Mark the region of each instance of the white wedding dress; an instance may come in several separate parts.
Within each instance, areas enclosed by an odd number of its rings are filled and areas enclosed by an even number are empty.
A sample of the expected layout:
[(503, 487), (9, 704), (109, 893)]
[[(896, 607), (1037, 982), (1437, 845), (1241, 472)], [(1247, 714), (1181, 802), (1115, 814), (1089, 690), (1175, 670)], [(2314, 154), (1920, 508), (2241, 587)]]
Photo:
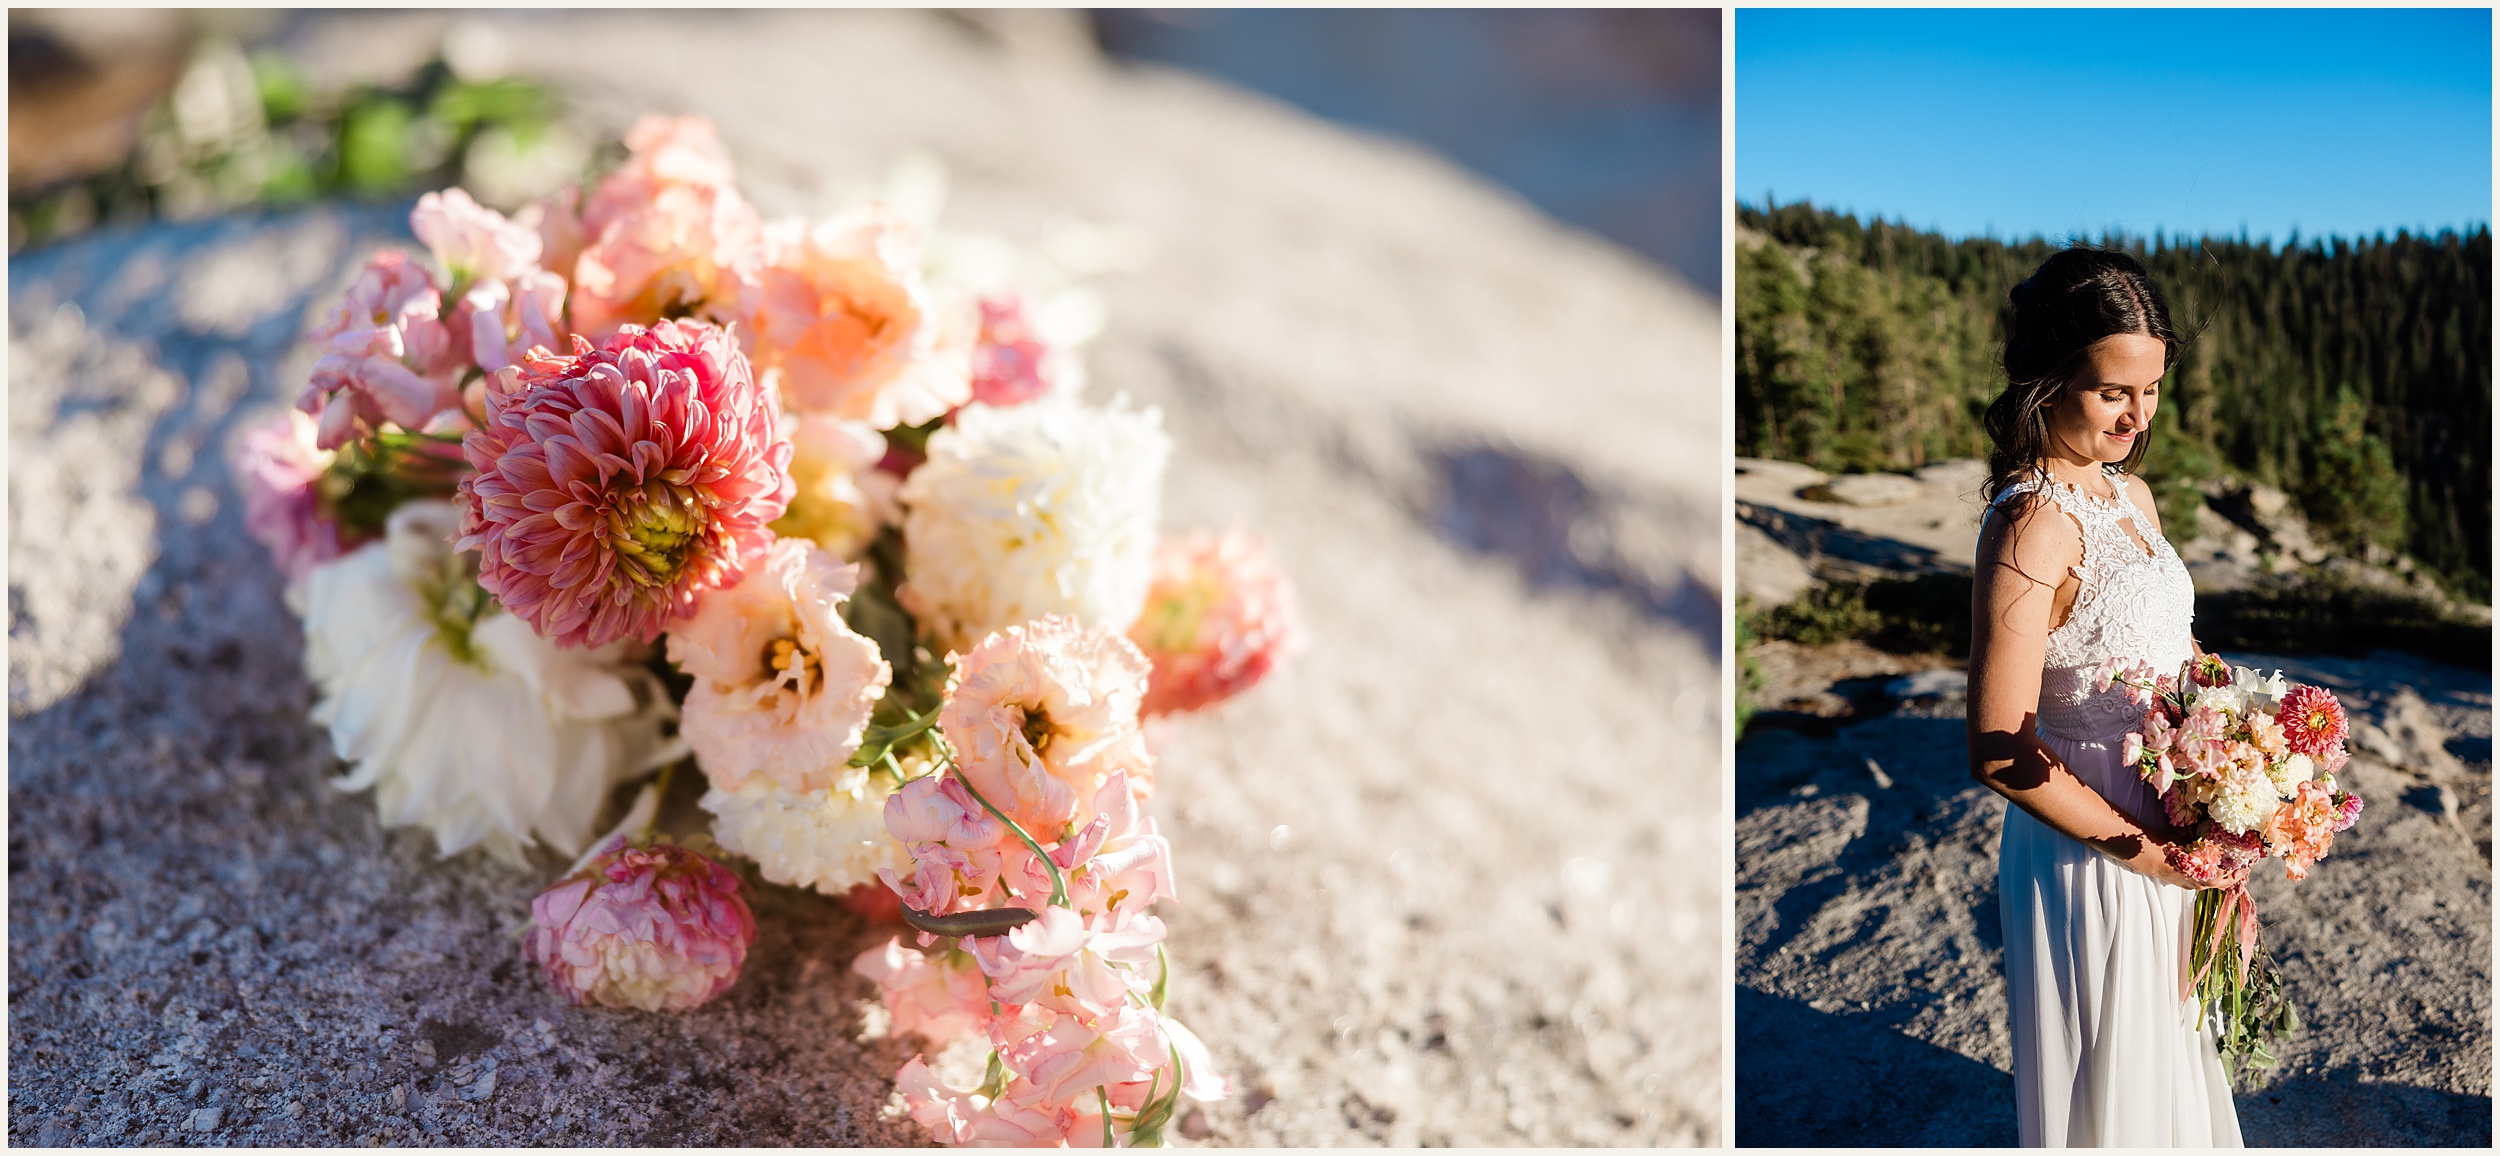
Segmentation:
[[(2204, 1016), (2190, 1021), (2184, 999), (2193, 893), (2145, 878), (2009, 805), (1999, 852), (1999, 884), (2020, 1139), (2024, 1146), (2237, 1147), (2242, 1143), (2229, 1085)], [(2048, 635), (2036, 726), (2038, 737), (2082, 780), (2124, 813), (2141, 820), (2160, 813), (2154, 791), (2121, 761), (2122, 736), (2140, 725), (2141, 712), (2119, 688), (2095, 694), (2090, 682), (2104, 659), (2119, 654), (2174, 671), (2192, 656), (2193, 586), (2177, 554), (2126, 496), (2127, 479), (2112, 472), (2115, 502), (2060, 484), (2017, 482), (1999, 498), (2040, 491), (2080, 527), (2084, 546), (2079, 591), (2067, 620)]]

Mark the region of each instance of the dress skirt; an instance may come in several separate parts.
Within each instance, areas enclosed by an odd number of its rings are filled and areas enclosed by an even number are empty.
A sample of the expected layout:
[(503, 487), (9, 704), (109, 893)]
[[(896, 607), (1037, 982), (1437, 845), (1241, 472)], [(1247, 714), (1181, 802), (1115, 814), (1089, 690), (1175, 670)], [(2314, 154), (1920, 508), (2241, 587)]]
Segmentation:
[[(1999, 882), (2020, 1139), (2023, 1146), (2239, 1147), (2241, 1139), (2229, 1086), (2210, 1026), (2201, 1015), (2191, 1022), (2184, 998), (2194, 893), (2145, 878), (2039, 822), (2020, 807), (2008, 807), (1999, 854)], [(2078, 742), (2043, 733), (2040, 738), (2082, 779), (2131, 816), (2158, 805), (2149, 788), (2120, 763), (2117, 742)]]

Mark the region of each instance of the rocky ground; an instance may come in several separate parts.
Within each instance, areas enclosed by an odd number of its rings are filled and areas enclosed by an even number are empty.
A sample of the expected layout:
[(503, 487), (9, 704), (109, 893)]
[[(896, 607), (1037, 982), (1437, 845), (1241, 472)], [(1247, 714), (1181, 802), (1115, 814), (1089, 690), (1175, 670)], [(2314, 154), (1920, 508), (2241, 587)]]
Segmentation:
[[(1764, 714), (1736, 749), (1736, 1142), (1749, 1145), (2012, 1145), (2016, 1129), (1994, 871), (2005, 803), (1969, 779), (1964, 758), (1961, 667), (1948, 657), (1894, 654), (1852, 641), (1812, 646), (1771, 639), (1751, 648)], [(2248, 1081), (2236, 1104), (2251, 1145), (2489, 1145), (2491, 1138), (2490, 676), (2384, 651), (2361, 659), (2234, 654), (2233, 659), (2331, 687), (2353, 711), (2355, 760), (2346, 778), (2370, 802), (2360, 822), (2306, 882), (2263, 874), (2251, 889), (2305, 1026), (2272, 1075)], [(1830, 479), (1791, 463), (1747, 462), (1736, 483), (1741, 518), (1759, 534), (1755, 564), (1740, 537), (1738, 586), (1763, 599), (1820, 581), (1967, 569), (1977, 510), (1960, 502), (1961, 478)], [(2202, 589), (2227, 588), (2259, 563), (2256, 538), (2209, 525), (2186, 549)]]
[[(1154, 243), (1150, 267), (1107, 285), (1115, 325), (1094, 353), (1095, 391), (1160, 405), (1179, 446), (1166, 488), (1166, 524), (1259, 527), (1299, 585), (1314, 645), (1298, 666), (1223, 710), (1158, 729), (1162, 791), (1153, 807), (1175, 844), (1182, 899), (1168, 905), (1178, 1013), (1209, 1041), (1239, 1093), (1180, 1124), (1185, 1143), (1278, 1145), (1720, 1143), (1723, 862), (1718, 745), (1716, 315), (1696, 294), (1428, 158), (1176, 75), (1106, 66), (1067, 19), (796, 13), (499, 17), (517, 60), (617, 123), (644, 109), (714, 116), (768, 212), (812, 208), (912, 148), (931, 149), (957, 174), (952, 224), (1030, 240), (1054, 216), (1135, 227)], [(924, 1139), (888, 1109), (903, 1043), (883, 1037), (850, 958), (882, 935), (827, 899), (773, 887), (756, 893), (762, 939), (727, 997), (679, 1017), (563, 1006), (526, 966), (513, 933), (560, 863), (515, 871), (473, 855), (437, 862), (424, 835), (378, 829), (368, 800), (339, 794), (275, 571), (245, 535), (221, 451), (241, 424), (290, 400), (307, 369), (294, 335), (370, 246), (402, 235), (404, 205), (113, 229), (10, 262), (9, 1140), (21, 1144), (915, 1144)], [(366, 15), (310, 21), (300, 48), (333, 67), (376, 67), (440, 41), (444, 17)]]

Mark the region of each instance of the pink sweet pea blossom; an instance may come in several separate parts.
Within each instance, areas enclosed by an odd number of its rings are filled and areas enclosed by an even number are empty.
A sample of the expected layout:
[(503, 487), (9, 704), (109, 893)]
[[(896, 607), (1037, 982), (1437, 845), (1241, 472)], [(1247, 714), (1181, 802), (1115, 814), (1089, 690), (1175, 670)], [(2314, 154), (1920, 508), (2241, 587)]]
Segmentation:
[(542, 271), (528, 271), (503, 279), (481, 280), (463, 297), (460, 314), (464, 320), (471, 358), (482, 371), (492, 372), (517, 364), (531, 350), (555, 351), (561, 334), (567, 285), (561, 277)]
[(1219, 536), (1201, 532), (1159, 544), (1154, 575), (1145, 610), (1129, 632), (1154, 665), (1142, 711), (1149, 715), (1198, 709), (1249, 689), (1304, 645), (1292, 588), (1258, 542), (1236, 529)]
[(691, 615), (702, 592), (734, 584), (773, 539), (767, 526), (781, 515), (793, 489), (786, 472), (790, 452), (773, 399), (753, 381), (744, 356), (725, 332), (700, 322), (664, 322), (649, 331), (629, 326), (597, 350), (577, 336), (573, 355), (534, 357), (489, 379), (484, 427), (468, 434), (462, 449), (476, 470), (459, 485), (465, 509), (460, 548), (481, 550), (480, 582), (508, 610), (566, 646), (596, 646), (627, 637), (651, 642), (672, 623)]
[(301, 411), (291, 411), (247, 431), (236, 445), (231, 468), (244, 493), (246, 530), (270, 552), (273, 560), (290, 581), (301, 580), (315, 567), (338, 557), (361, 540), (324, 513), (317, 486), (332, 456), (316, 447), (313, 421)]
[(539, 269), (543, 245), (535, 228), (515, 222), (473, 200), (465, 190), (455, 187), (422, 195), (410, 215), (411, 229), (437, 260), (454, 288), (489, 280), (508, 280)]
[(1175, 897), (1169, 843), (1158, 833), (1154, 819), (1145, 816), (1123, 774), (1114, 774), (1097, 794), (1094, 820), (1051, 851), (1052, 859), (1065, 871), (1070, 898), (1077, 910), (1088, 915), (1143, 911), (1161, 899)]
[[(1008, 905), (999, 884), (1009, 851), (1030, 858), (1013, 835), (965, 792), (961, 783), (946, 775), (926, 775), (903, 785), (884, 803), (887, 832), (904, 844), (914, 863), (909, 878), (897, 877), (891, 868), (880, 869), (880, 877), (910, 906), (926, 914), (941, 915), (964, 909)], [(1040, 894), (1049, 894), (1045, 883)]]
[(884, 1005), (891, 1013), (893, 1031), (921, 1035), (933, 1049), (961, 1035), (984, 1030), (992, 1014), (986, 979), (969, 958), (950, 950), (933, 957), (902, 945), (899, 939), (889, 939), (883, 946), (864, 953), (853, 964), (854, 971), (880, 985)]
[(735, 874), (704, 856), (665, 842), (637, 848), (620, 840), (614, 848), (537, 898), (526, 949), (553, 985), (573, 1003), (637, 1008), (649, 1011), (689, 1009), (716, 997), (733, 985), (757, 930)]
[(412, 431), (423, 428), (437, 413), (458, 408), (459, 351), (442, 319), (442, 296), (425, 269), (398, 250), (382, 250), (374, 255), (331, 315), (307, 333), (307, 340), (323, 351), (296, 406), (319, 420), (318, 447), (331, 450), (372, 432), (387, 420)]

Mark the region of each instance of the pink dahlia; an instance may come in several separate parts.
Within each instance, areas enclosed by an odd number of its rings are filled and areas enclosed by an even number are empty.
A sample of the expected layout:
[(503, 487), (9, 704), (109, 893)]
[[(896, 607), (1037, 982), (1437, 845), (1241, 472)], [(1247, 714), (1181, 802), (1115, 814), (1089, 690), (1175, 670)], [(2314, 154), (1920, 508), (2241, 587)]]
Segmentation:
[(693, 614), (700, 593), (737, 583), (750, 559), (771, 545), (770, 523), (781, 516), (793, 491), (776, 403), (753, 379), (746, 359), (728, 333), (702, 322), (664, 322), (653, 328), (626, 327), (598, 349), (576, 336), (572, 356), (537, 355), (488, 379), (483, 427), (468, 434), (462, 448), (476, 472), (460, 483), (465, 509), (460, 547), (482, 551), (479, 581), (507, 609), (566, 646), (596, 646), (627, 637), (652, 642), (672, 622)]
[(656, 1011), (689, 1009), (716, 997), (733, 985), (757, 930), (736, 875), (718, 863), (685, 848), (662, 842), (643, 847), (621, 844), (536, 898), (526, 950), (554, 986), (572, 1002)]
[(1144, 611), (1128, 634), (1152, 660), (1153, 670), (1142, 711), (1149, 715), (1198, 709), (1249, 689), (1304, 645), (1292, 588), (1258, 541), (1235, 529), (1219, 537), (1202, 532), (1160, 544), (1155, 561), (1155, 575)]
[(2285, 694), (2280, 704), (2279, 721), (2290, 750), (2322, 758), (2345, 740), (2347, 732), (2347, 719), (2339, 701), (2329, 692), (2318, 686), (2302, 685)]
[(337, 557), (361, 540), (325, 513), (316, 487), (332, 455), (315, 447), (312, 420), (297, 410), (248, 430), (234, 450), (232, 468), (243, 490), (246, 530), (269, 551), (274, 561), (290, 581), (301, 579), (314, 568)]
[(323, 351), (296, 406), (319, 420), (319, 448), (333, 449), (372, 432), (386, 420), (416, 431), (438, 413), (459, 407), (460, 347), (442, 318), (443, 300), (429, 273), (402, 251), (384, 249), (373, 256), (333, 312), (307, 333), (307, 340)]

